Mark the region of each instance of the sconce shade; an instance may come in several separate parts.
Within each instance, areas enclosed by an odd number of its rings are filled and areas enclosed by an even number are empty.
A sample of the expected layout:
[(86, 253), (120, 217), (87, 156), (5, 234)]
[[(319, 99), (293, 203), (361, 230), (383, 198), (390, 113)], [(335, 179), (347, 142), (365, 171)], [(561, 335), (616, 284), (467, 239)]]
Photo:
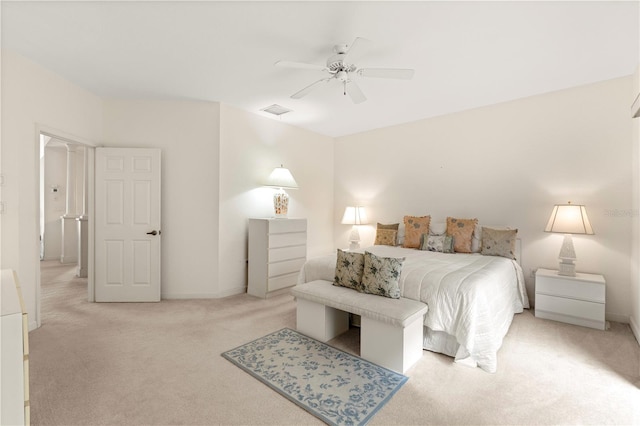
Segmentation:
[(594, 233), (588, 218), (585, 206), (583, 205), (574, 205), (569, 203), (567, 204), (559, 204), (554, 206), (552, 213), (545, 229), (545, 232), (561, 233), (566, 234), (584, 234), (593, 235)]
[(299, 187), (297, 183), (289, 170), (285, 168), (281, 165), (280, 167), (276, 167), (272, 172), (265, 183), (265, 186), (280, 188), (293, 189), (298, 189)]
[(363, 225), (367, 224), (367, 219), (364, 207), (356, 206), (358, 207), (346, 207), (341, 223), (349, 225)]

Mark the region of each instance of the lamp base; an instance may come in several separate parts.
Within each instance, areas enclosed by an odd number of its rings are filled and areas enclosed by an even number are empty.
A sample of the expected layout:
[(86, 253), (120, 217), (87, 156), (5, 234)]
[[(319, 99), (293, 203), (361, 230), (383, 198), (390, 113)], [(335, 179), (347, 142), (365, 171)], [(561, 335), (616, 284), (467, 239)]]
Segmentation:
[(350, 242), (350, 246), (349, 249), (352, 250), (359, 249), (360, 247), (360, 237), (357, 225), (353, 225), (352, 228), (349, 238)]
[(275, 217), (278, 218), (287, 218), (289, 197), (287, 193), (281, 188), (274, 194), (273, 198)]
[(572, 276), (572, 277), (576, 276), (575, 268), (575, 264), (573, 259), (560, 259), (559, 266), (558, 275), (567, 276)]

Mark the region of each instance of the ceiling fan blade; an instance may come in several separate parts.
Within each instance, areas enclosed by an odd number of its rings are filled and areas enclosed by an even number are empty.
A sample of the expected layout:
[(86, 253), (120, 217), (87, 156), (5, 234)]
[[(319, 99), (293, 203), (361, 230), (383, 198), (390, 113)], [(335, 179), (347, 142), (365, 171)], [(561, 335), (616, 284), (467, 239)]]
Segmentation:
[(347, 57), (351, 64), (352, 62), (353, 64), (354, 58), (358, 59), (354, 55), (358, 55), (361, 47), (366, 45), (367, 43), (371, 43), (371, 40), (361, 37), (356, 37), (353, 42), (349, 45), (347, 45), (348, 48), (344, 55), (343, 61), (347, 61)]
[(355, 82), (351, 80), (351, 81), (345, 83), (345, 90), (350, 97), (354, 103), (358, 104), (363, 102), (367, 99), (360, 88)]
[(313, 64), (280, 60), (282, 61), (278, 61), (273, 65), (280, 67), (290, 68), (303, 69), (318, 70), (322, 71), (327, 70), (326, 66)]
[(414, 70), (412, 69), (381, 68), (367, 68), (365, 69), (358, 69), (358, 74), (364, 77), (384, 78), (401, 79), (411, 79), (414, 74)]
[(303, 97), (313, 90), (315, 86), (323, 82), (326, 82), (332, 79), (332, 77), (322, 79), (315, 82), (306, 87), (290, 96), (294, 99), (299, 99)]

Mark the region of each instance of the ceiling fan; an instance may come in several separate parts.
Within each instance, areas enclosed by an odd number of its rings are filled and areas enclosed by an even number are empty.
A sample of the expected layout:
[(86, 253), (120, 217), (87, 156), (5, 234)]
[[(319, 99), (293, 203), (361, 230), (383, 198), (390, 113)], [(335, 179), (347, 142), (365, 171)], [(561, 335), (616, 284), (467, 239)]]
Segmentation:
[(275, 63), (275, 66), (281, 67), (324, 71), (330, 73), (329, 77), (321, 79), (313, 83), (292, 95), (291, 98), (296, 99), (302, 98), (322, 83), (326, 83), (336, 80), (342, 83), (344, 95), (348, 94), (353, 102), (357, 104), (365, 101), (366, 97), (352, 77), (356, 74), (362, 77), (401, 79), (411, 79), (414, 74), (414, 69), (384, 68), (359, 68), (354, 64), (350, 62), (350, 56), (363, 39), (358, 36), (351, 45), (343, 44), (335, 45), (333, 49), (335, 54), (327, 59), (326, 65), (320, 65), (282, 60)]

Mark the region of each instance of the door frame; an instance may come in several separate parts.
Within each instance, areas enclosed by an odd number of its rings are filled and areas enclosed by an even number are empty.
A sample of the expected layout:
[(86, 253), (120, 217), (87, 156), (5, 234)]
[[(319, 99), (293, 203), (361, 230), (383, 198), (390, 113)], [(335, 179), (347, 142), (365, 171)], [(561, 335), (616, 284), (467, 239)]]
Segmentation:
[[(95, 168), (95, 148), (99, 146), (95, 142), (66, 132), (61, 130), (37, 123), (36, 122), (35, 129), (36, 165), (35, 169), (37, 188), (35, 195), (38, 208), (35, 215), (36, 237), (39, 239), (42, 230), (40, 228), (40, 190), (40, 135), (49, 136), (58, 140), (72, 144), (81, 145), (88, 149), (86, 158), (87, 162), (87, 186), (88, 190), (87, 213), (89, 217), (88, 226), (88, 281), (87, 285), (88, 297), (89, 302), (95, 302), (94, 285), (94, 272), (95, 268), (94, 261), (95, 238), (94, 215), (95, 200), (94, 195), (95, 178), (94, 174)], [(41, 301), (42, 297), (41, 290), (40, 256), (39, 252), (40, 248), (40, 244), (37, 240), (36, 243), (38, 248), (34, 254), (38, 266), (35, 271), (36, 283), (36, 321), (37, 327), (41, 326)]]

